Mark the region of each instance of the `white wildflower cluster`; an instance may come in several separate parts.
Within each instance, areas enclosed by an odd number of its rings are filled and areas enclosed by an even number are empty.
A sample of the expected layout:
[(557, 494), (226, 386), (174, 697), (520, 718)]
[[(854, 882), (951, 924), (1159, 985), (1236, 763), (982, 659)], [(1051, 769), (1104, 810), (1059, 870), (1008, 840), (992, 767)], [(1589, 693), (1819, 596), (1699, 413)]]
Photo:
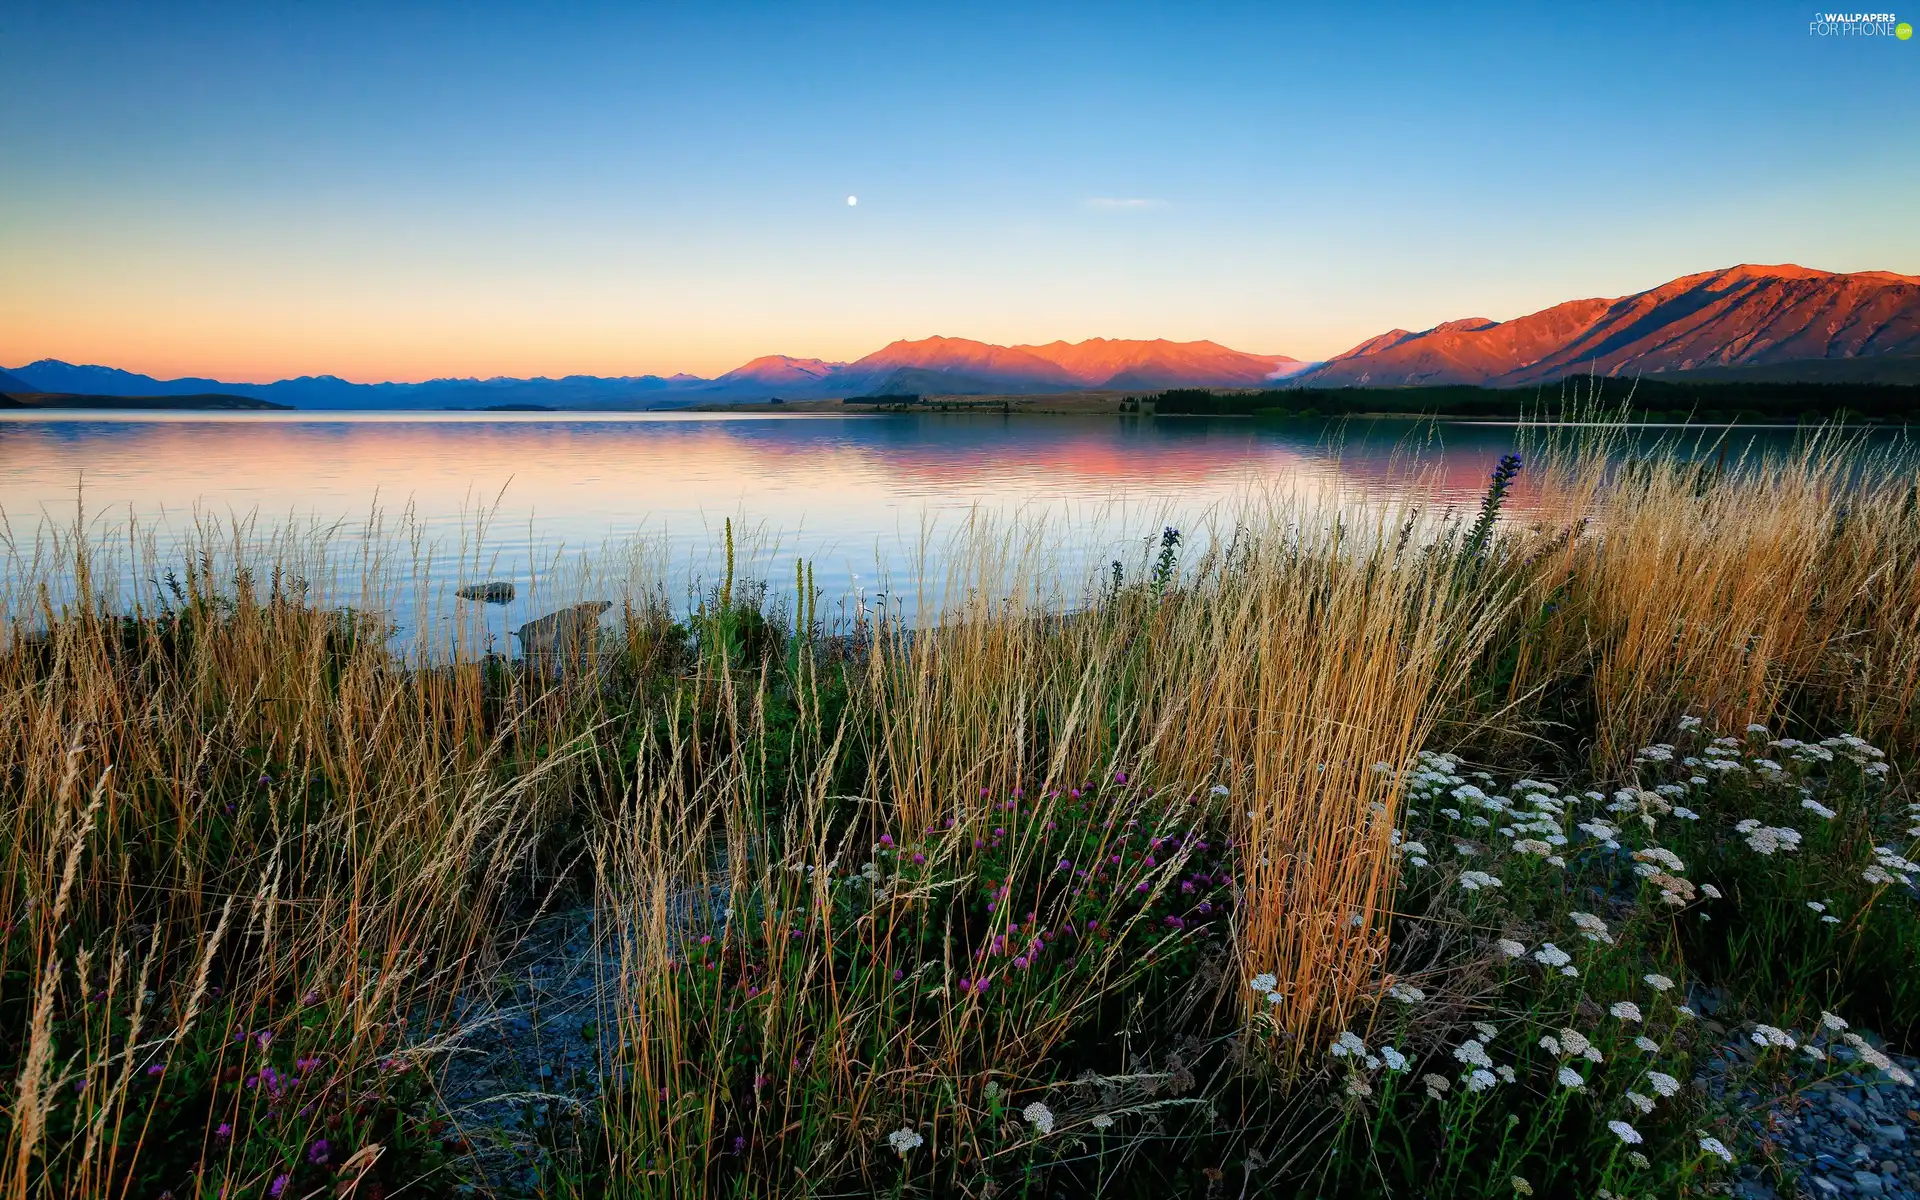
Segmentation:
[(1648, 1082), (1659, 1096), (1665, 1098), (1671, 1098), (1679, 1094), (1681, 1087), (1680, 1081), (1674, 1076), (1657, 1071), (1651, 1071), (1647, 1077)]
[(1497, 877), (1486, 872), (1477, 870), (1470, 870), (1460, 874), (1459, 885), (1463, 890), (1472, 891), (1503, 887), (1502, 881)]
[(1037, 1101), (1026, 1106), (1022, 1111), (1022, 1116), (1035, 1127), (1036, 1131), (1042, 1136), (1050, 1135), (1054, 1127), (1055, 1116), (1046, 1105)]
[(1666, 992), (1675, 986), (1674, 981), (1670, 978), (1664, 975), (1656, 973), (1649, 973), (1643, 976), (1643, 980), (1657, 992)]
[(1370, 1051), (1360, 1037), (1350, 1031), (1342, 1031), (1329, 1046), (1329, 1056), (1348, 1061), (1351, 1066), (1346, 1083), (1346, 1094), (1355, 1097), (1366, 1097), (1373, 1093), (1365, 1074), (1384, 1067), (1393, 1073), (1407, 1072), (1411, 1065), (1410, 1060), (1396, 1048), (1390, 1045), (1381, 1047), (1377, 1053)]
[(1406, 779), (1405, 790), (1409, 800), (1418, 803), (1431, 803), (1465, 782), (1457, 772), (1461, 760), (1455, 755), (1421, 751)]
[(1835, 757), (1832, 749), (1824, 745), (1807, 743), (1790, 737), (1771, 740), (1769, 744), (1772, 751), (1803, 764), (1820, 764), (1831, 763)]
[(1596, 1064), (1604, 1062), (1604, 1055), (1585, 1035), (1571, 1028), (1560, 1029), (1557, 1036), (1550, 1034), (1541, 1036), (1537, 1044), (1557, 1058), (1584, 1058)]
[(1342, 1031), (1329, 1048), (1329, 1053), (1335, 1057), (1345, 1057), (1364, 1058), (1368, 1051), (1362, 1039), (1350, 1031)]
[(1771, 1047), (1793, 1050), (1798, 1042), (1787, 1032), (1767, 1024), (1757, 1024), (1749, 1036), (1753, 1043), (1764, 1048)]
[[(1475, 1023), (1480, 1036), (1464, 1041), (1453, 1049), (1453, 1056), (1465, 1067), (1461, 1077), (1463, 1085), (1470, 1094), (1485, 1091), (1502, 1082), (1510, 1084), (1516, 1082), (1517, 1076), (1511, 1065), (1495, 1063), (1487, 1051), (1485, 1042), (1491, 1040), (1494, 1030), (1484, 1023)], [(1431, 1082), (1434, 1076), (1427, 1076), (1429, 1094), (1437, 1098), (1447, 1090), (1444, 1083), (1437, 1090)]]
[(1279, 990), (1279, 982), (1273, 973), (1262, 973), (1253, 977), (1249, 982), (1249, 988), (1264, 997), (1269, 1004), (1278, 1005), (1284, 1001), (1284, 996)]
[(1643, 1021), (1643, 1015), (1637, 1004), (1631, 1001), (1619, 1001), (1612, 1004), (1609, 1010), (1611, 1015), (1620, 1021), (1637, 1023)]
[(1642, 1143), (1643, 1139), (1641, 1134), (1630, 1124), (1621, 1120), (1610, 1120), (1607, 1127), (1625, 1144), (1634, 1145)]
[(1816, 800), (1809, 794), (1801, 800), (1800, 807), (1823, 819), (1830, 820), (1837, 816), (1837, 812)]
[(1778, 852), (1789, 852), (1797, 850), (1802, 839), (1799, 832), (1790, 828), (1770, 827), (1753, 818), (1747, 818), (1734, 825), (1735, 832), (1742, 835), (1751, 849), (1762, 856), (1771, 856)]
[(1884, 752), (1855, 735), (1843, 734), (1822, 740), (1818, 745), (1834, 754), (1855, 764), (1869, 777), (1883, 777), (1889, 772)]
[(1868, 1065), (1884, 1071), (1893, 1065), (1890, 1058), (1869, 1043), (1860, 1034), (1848, 1032), (1843, 1035), (1843, 1039), (1853, 1048), (1859, 1058)]
[(1633, 853), (1632, 857), (1636, 863), (1635, 872), (1645, 877), (1650, 876), (1663, 870), (1676, 875), (1685, 873), (1686, 868), (1682, 860), (1670, 850), (1657, 846), (1650, 846)]
[(922, 1135), (910, 1127), (903, 1127), (888, 1134), (887, 1143), (894, 1151), (904, 1157), (908, 1153), (924, 1144), (924, 1139)]
[(1576, 927), (1587, 940), (1608, 945), (1614, 945), (1614, 939), (1607, 924), (1602, 918), (1590, 913), (1575, 911), (1569, 915)]
[(1459, 1061), (1469, 1066), (1491, 1070), (1494, 1064), (1487, 1052), (1484, 1043), (1477, 1039), (1469, 1039), (1454, 1048), (1453, 1055)]
[(1525, 945), (1515, 940), (1503, 938), (1495, 941), (1495, 946), (1505, 957), (1516, 958), (1524, 956), (1527, 952)]
[(1698, 1134), (1698, 1142), (1702, 1151), (1720, 1158), (1725, 1163), (1731, 1164), (1733, 1160), (1732, 1152), (1728, 1148), (1720, 1139), (1704, 1134)]
[(1894, 1063), (1888, 1056), (1857, 1033), (1847, 1032), (1841, 1036), (1863, 1063), (1886, 1074), (1891, 1081), (1906, 1087), (1915, 1087), (1914, 1078), (1909, 1072)]
[(1426, 867), (1429, 862), (1429, 850), (1423, 843), (1417, 840), (1409, 840), (1402, 842), (1396, 842), (1395, 849), (1403, 860), (1416, 867)]
[(1404, 1004), (1411, 1005), (1423, 1002), (1426, 998), (1424, 992), (1420, 988), (1401, 982), (1397, 982), (1386, 989), (1386, 995)]
[(1577, 824), (1577, 828), (1593, 837), (1609, 849), (1619, 849), (1621, 845), (1618, 841), (1619, 829), (1604, 821), (1595, 819)]
[(1544, 943), (1540, 949), (1534, 952), (1532, 956), (1535, 961), (1550, 969), (1557, 969), (1561, 974), (1571, 977), (1578, 976), (1578, 970), (1571, 965), (1571, 956), (1552, 943)]
[(1820, 919), (1823, 923), (1834, 924), (1839, 924), (1839, 917), (1828, 911), (1831, 905), (1831, 901), (1818, 901), (1810, 900), (1805, 902), (1807, 908), (1813, 912), (1820, 915)]
[(1907, 887), (1914, 887), (1914, 876), (1920, 873), (1920, 866), (1900, 855), (1891, 846), (1876, 846), (1873, 852), (1876, 861), (1862, 872), (1862, 876), (1866, 881), (1877, 885), (1898, 884)]

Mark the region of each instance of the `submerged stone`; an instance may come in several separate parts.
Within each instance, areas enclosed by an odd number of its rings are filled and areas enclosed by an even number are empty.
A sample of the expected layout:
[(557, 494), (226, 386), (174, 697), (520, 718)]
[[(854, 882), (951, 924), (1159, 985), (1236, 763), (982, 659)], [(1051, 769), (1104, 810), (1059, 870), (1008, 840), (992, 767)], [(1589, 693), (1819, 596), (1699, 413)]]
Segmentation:
[(455, 594), (458, 598), (470, 601), (504, 605), (514, 599), (516, 592), (513, 583), (506, 581), (489, 581), (460, 588)]
[(520, 639), (523, 651), (530, 660), (567, 662), (581, 660), (590, 653), (597, 635), (599, 618), (612, 606), (611, 601), (602, 600), (579, 603), (546, 615), (524, 624), (514, 631), (514, 636)]

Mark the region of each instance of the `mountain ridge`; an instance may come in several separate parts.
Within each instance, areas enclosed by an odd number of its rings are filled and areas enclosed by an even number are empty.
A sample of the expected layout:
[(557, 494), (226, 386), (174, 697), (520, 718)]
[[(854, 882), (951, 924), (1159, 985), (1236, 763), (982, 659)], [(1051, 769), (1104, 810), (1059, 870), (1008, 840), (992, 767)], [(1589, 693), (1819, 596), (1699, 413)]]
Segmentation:
[(1789, 365), (1920, 356), (1920, 277), (1882, 271), (1831, 273), (1796, 265), (1743, 265), (1687, 275), (1624, 297), (1572, 300), (1500, 323), (1479, 318), (1444, 323), (1422, 332), (1379, 335), (1296, 376), (1303, 386), (1409, 386), (1456, 384), (1502, 387), (1545, 383), (1576, 374), (1608, 376), (1754, 368), (1830, 375), (1830, 371)]
[(1577, 375), (1667, 375), (1697, 372), (1783, 379), (1879, 378), (1920, 381), (1920, 277), (1886, 271), (1832, 272), (1798, 266), (1743, 264), (1684, 276), (1624, 297), (1574, 299), (1504, 321), (1477, 316), (1450, 320), (1418, 332), (1392, 328), (1320, 363), (1230, 349), (1215, 342), (1101, 338), (1008, 346), (943, 335), (897, 340), (851, 363), (770, 353), (711, 379), (688, 375), (443, 378), (414, 383), (354, 383), (328, 374), (239, 385), (196, 376), (167, 381), (110, 367), (70, 364), (49, 358), (7, 370), (0, 388), (93, 395), (194, 395), (219, 392), (308, 409), (476, 408), (515, 404), (591, 410), (671, 407), (771, 399), (822, 399), (881, 394), (1040, 394), (1087, 390), (1435, 385), (1529, 386)]

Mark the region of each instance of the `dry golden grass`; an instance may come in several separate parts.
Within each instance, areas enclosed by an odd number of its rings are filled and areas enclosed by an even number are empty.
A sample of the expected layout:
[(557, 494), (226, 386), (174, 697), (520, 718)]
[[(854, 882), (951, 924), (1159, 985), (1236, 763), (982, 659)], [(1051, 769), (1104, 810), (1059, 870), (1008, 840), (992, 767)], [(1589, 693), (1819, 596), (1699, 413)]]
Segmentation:
[[(1522, 634), (1509, 699), (1519, 701), (1551, 680), (1579, 678), (1590, 688), (1595, 721), (1592, 760), (1617, 769), (1660, 728), (1689, 708), (1730, 729), (1779, 713), (1808, 721), (1826, 712), (1846, 720), (1867, 736), (1909, 731), (1920, 695), (1920, 641), (1913, 624), (1920, 579), (1913, 556), (1920, 523), (1896, 450), (1870, 451), (1858, 441), (1824, 433), (1794, 454), (1740, 458), (1712, 452), (1691, 462), (1658, 447), (1623, 464), (1604, 462), (1620, 446), (1548, 447), (1537, 463), (1543, 527), (1531, 584), (1534, 612), (1551, 603), (1553, 611)], [(1577, 538), (1552, 537), (1570, 527), (1583, 530)]]
[[(12, 1071), (3, 1198), (119, 1196), (161, 1150), (142, 1133), (157, 1111), (134, 1100), (149, 1065), (219, 1074), (249, 1061), (246, 1034), (274, 1030), (323, 1056), (358, 1095), (434, 1044), (429, 1029), (557, 885), (591, 904), (621, 969), (604, 1006), (620, 1037), (599, 1168), (633, 1195), (707, 1189), (719, 1144), (746, 1120), (765, 1137), (740, 1153), (767, 1180), (866, 1172), (886, 1131), (905, 1121), (965, 1156), (995, 1153), (986, 1083), (1011, 1094), (1046, 1084), (1057, 1055), (1150, 984), (1151, 961), (1123, 954), (1119, 938), (1087, 950), (1076, 982), (998, 1008), (958, 990), (984, 940), (1059, 920), (1056, 892), (1009, 895), (984, 927), (963, 912), (971, 853), (1023, 788), (1003, 883), (1044, 878), (1043, 837), (1076, 785), (1129, 772), (1158, 790), (1139, 812), (1186, 837), (1231, 835), (1241, 867), (1230, 932), (1154, 1019), (1169, 1029), (1216, 1029), (1223, 1013), (1245, 1049), (1284, 1072), (1307, 1045), (1358, 1017), (1379, 983), (1393, 873), (1394, 765), (1441, 737), (1557, 738), (1590, 713), (1591, 762), (1611, 767), (1687, 708), (1734, 729), (1750, 718), (1836, 716), (1895, 743), (1911, 736), (1920, 688), (1920, 533), (1910, 489), (1838, 443), (1779, 461), (1689, 466), (1655, 456), (1621, 468), (1590, 448), (1547, 447), (1533, 529), (1513, 529), (1485, 559), (1462, 559), (1455, 530), (1417, 532), (1401, 511), (1266, 496), (1164, 591), (1142, 582), (1071, 612), (1041, 530), (977, 527), (920, 586), (924, 628), (873, 618), (833, 640), (773, 631), (726, 580), (687, 636), (650, 585), (622, 597), (601, 671), (530, 674), (478, 660), (469, 635), (423, 660), (330, 603), (378, 613), (395, 576), (376, 554), (341, 561), (292, 537), (269, 545), (277, 561), (243, 576), (212, 532), (176, 603), (149, 592), (132, 620), (95, 596), (93, 550), (80, 541), (10, 561), (0, 612), (0, 909), (10, 920), (0, 1001)], [(167, 1150), (211, 1180), (262, 1188), (283, 1158), (200, 1129), (198, 1145)], [(751, 1007), (686, 985), (694, 934), (707, 929), (774, 999)], [(953, 885), (881, 868), (878, 898), (846, 911), (838, 895), (884, 831)], [(783, 1070), (743, 1098), (731, 1077), (746, 1050)], [(209, 1119), (239, 1123), (245, 1096), (215, 1087)], [(1260, 971), (1278, 975), (1278, 1007), (1243, 986)], [(933, 945), (946, 929), (943, 958), (909, 963), (900, 947)], [(295, 1150), (320, 1126), (275, 1134)]]

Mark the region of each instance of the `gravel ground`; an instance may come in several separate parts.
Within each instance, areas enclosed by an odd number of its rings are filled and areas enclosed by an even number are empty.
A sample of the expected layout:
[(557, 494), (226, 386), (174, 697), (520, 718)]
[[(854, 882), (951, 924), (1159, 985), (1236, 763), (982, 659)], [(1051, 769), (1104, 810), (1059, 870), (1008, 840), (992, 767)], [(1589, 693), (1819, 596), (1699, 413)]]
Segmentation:
[[(452, 1033), (440, 1038), (436, 1087), (441, 1114), (473, 1151), (457, 1159), (467, 1194), (532, 1195), (553, 1148), (577, 1144), (592, 1128), (604, 1078), (610, 1073), (618, 1046), (617, 1023), (608, 1007), (618, 993), (620, 962), (618, 940), (589, 907), (552, 914), (534, 925), (489, 982), (473, 987), (458, 1013)], [(672, 924), (683, 930), (713, 925), (725, 903), (723, 888), (703, 897), (697, 890), (682, 897)]]
[[(1875, 1069), (1840, 1071), (1858, 1062), (1856, 1053), (1837, 1039), (1820, 1039), (1832, 1061), (1823, 1065), (1795, 1053), (1785, 1059), (1794, 1065), (1790, 1077), (1781, 1079), (1776, 1070), (1757, 1075), (1749, 1070), (1762, 1052), (1740, 1029), (1730, 1029), (1713, 1020), (1714, 997), (1697, 995), (1692, 1002), (1703, 1013), (1702, 1027), (1721, 1041), (1696, 1076), (1696, 1085), (1740, 1115), (1746, 1161), (1739, 1170), (1731, 1194), (1746, 1200), (1864, 1196), (1920, 1199), (1920, 1089), (1897, 1084)], [(1911, 1073), (1920, 1073), (1920, 1059), (1888, 1052), (1888, 1057)], [(1757, 1161), (1769, 1161), (1787, 1182), (1775, 1187)], [(1873, 1047), (1886, 1050), (1879, 1037), (1858, 1030)]]
[(596, 1110), (604, 1064), (610, 1063), (618, 1039), (602, 1007), (617, 983), (618, 961), (610, 939), (600, 939), (593, 911), (578, 910), (549, 917), (530, 932), (483, 993), (475, 992), (461, 1011), (436, 1081), (443, 1115), (473, 1151), (459, 1160), (471, 1191), (512, 1195), (532, 1192), (551, 1145), (573, 1142)]

